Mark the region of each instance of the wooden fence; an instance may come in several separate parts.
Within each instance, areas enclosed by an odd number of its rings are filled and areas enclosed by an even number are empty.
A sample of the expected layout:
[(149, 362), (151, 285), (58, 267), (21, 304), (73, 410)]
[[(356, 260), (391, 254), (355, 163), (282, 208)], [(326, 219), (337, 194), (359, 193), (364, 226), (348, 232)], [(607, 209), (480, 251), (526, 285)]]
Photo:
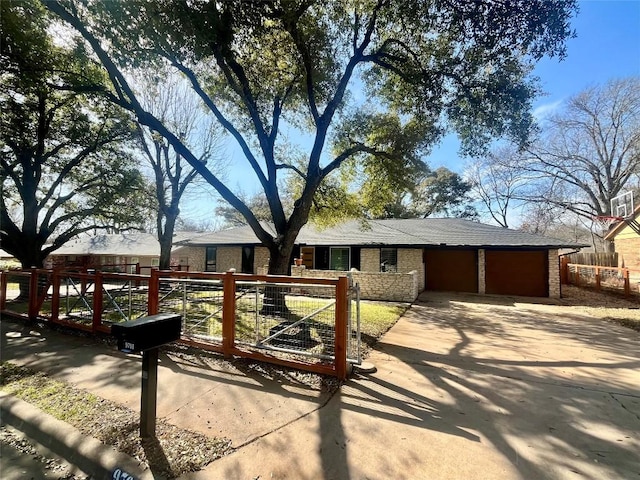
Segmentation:
[[(195, 273), (153, 270), (150, 275), (140, 275), (98, 272), (85, 273), (54, 270), (33, 269), (29, 271), (0, 271), (0, 313), (27, 319), (44, 321), (90, 332), (111, 333), (111, 323), (159, 313), (168, 294), (166, 286), (173, 282), (193, 282), (194, 286), (205, 284), (216, 286), (217, 300), (205, 300), (210, 304), (215, 303), (220, 306), (221, 341), (207, 341), (199, 337), (182, 335), (181, 343), (221, 353), (226, 357), (238, 356), (344, 378), (347, 374), (347, 354), (352, 331), (348, 326), (349, 319), (350, 285), (347, 276), (336, 279), (315, 279), (284, 276), (248, 275), (232, 273)], [(271, 315), (261, 317), (261, 321), (271, 321), (267, 340), (280, 335), (321, 311), (330, 311), (333, 318), (330, 325), (322, 324), (332, 343), (329, 355), (323, 355), (316, 363), (295, 358), (290, 350), (281, 355), (247, 346), (247, 342), (237, 341), (236, 333), (246, 325), (238, 325), (240, 314), (237, 308), (237, 301), (249, 285), (259, 285), (263, 293), (268, 289), (280, 289), (283, 293), (323, 287), (330, 294), (331, 309), (312, 307), (313, 313), (303, 313), (291, 320)], [(16, 289), (13, 296), (20, 290), (21, 294), (18, 299), (8, 300), (9, 283)], [(256, 327), (258, 310), (256, 293)], [(316, 326), (321, 322), (311, 322)]]
[(565, 256), (561, 261), (561, 284), (572, 284), (578, 286), (595, 288), (598, 291), (605, 290), (623, 292), (626, 297), (630, 297), (632, 293), (631, 272), (637, 272), (625, 267), (620, 267), (596, 265), (591, 265), (570, 263)]
[(605, 252), (578, 252), (576, 253), (569, 254), (562, 258), (568, 257), (569, 263), (573, 264), (609, 267), (618, 267), (618, 253), (614, 252), (613, 253)]

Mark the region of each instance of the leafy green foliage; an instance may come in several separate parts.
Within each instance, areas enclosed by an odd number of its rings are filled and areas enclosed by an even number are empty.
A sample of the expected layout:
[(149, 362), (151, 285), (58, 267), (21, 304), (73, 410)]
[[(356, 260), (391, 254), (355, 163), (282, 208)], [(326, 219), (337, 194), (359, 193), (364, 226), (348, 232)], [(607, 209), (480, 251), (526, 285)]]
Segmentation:
[(83, 86), (92, 86), (104, 80), (103, 72), (85, 57), (55, 45), (46, 32), (50, 21), (38, 2), (2, 2), (2, 27), (3, 37), (0, 65), (5, 70), (0, 79), (0, 165), (3, 194), (0, 210), (2, 225), (1, 237), (3, 249), (17, 257), (25, 267), (41, 266), (45, 257), (77, 234), (94, 228), (113, 227), (129, 227), (142, 221), (145, 212), (130, 206), (143, 205), (141, 193), (144, 183), (126, 147), (132, 136), (132, 124), (127, 113), (105, 99), (81, 92)]
[[(532, 127), (531, 101), (539, 88), (529, 75), (534, 62), (544, 56), (564, 56), (566, 38), (572, 35), (568, 21), (577, 9), (576, 1), (518, 0), (509, 2), (373, 1), (267, 1), (143, 0), (136, 2), (115, 2), (62, 0), (47, 2), (48, 7), (73, 26), (95, 50), (113, 83), (106, 95), (136, 114), (140, 122), (164, 135), (233, 208), (238, 210), (270, 252), (270, 272), (285, 273), (297, 234), (317, 206), (317, 196), (332, 200), (341, 194), (350, 203), (349, 188), (333, 173), (345, 167), (364, 174), (372, 195), (408, 182), (423, 168), (418, 160), (447, 132), (458, 132), (465, 152), (480, 152), (493, 136), (508, 136), (523, 144)], [(141, 107), (122, 72), (126, 68), (152, 68), (169, 65), (180, 72), (243, 151), (247, 169), (252, 172), (263, 190), (275, 231), (264, 229), (244, 198), (201, 165), (171, 129)], [(303, 164), (281, 154), (282, 129), (294, 128), (310, 137)], [(293, 171), (296, 197), (286, 198), (291, 189), (283, 189), (283, 179)]]

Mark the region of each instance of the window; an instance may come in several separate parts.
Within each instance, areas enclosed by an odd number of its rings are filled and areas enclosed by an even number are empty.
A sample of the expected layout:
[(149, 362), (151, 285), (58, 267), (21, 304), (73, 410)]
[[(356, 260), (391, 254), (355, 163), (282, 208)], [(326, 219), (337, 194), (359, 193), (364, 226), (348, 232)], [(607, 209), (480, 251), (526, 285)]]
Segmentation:
[(349, 270), (349, 247), (332, 247), (330, 250), (330, 269), (335, 270), (344, 271)]
[(217, 247), (206, 247), (206, 248), (205, 271), (214, 272), (216, 271), (216, 267)]
[(137, 272), (137, 267), (139, 263), (139, 257), (130, 257), (129, 273), (134, 274)]
[(381, 248), (380, 253), (380, 272), (386, 272), (397, 273), (397, 248)]
[(160, 259), (158, 258), (152, 258), (151, 261), (151, 267), (159, 267), (160, 261)]

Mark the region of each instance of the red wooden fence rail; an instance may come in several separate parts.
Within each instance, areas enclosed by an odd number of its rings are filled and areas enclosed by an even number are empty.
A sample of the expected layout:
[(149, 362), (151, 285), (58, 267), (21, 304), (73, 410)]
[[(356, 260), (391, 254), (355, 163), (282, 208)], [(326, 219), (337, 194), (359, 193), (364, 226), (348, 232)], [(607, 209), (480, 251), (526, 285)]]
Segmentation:
[[(592, 271), (594, 275), (589, 275), (594, 278), (595, 284), (595, 289), (599, 292), (602, 288), (602, 271), (617, 271), (623, 280), (623, 287), (624, 293), (627, 297), (631, 295), (630, 275), (630, 269), (625, 267), (615, 267), (579, 264), (573, 264), (568, 262), (564, 257), (561, 262), (561, 282), (564, 284), (574, 284), (577, 286), (587, 283), (581, 281), (580, 269), (584, 269)], [(572, 282), (571, 276), (571, 268), (575, 268), (575, 274)]]
[[(26, 317), (10, 310), (11, 305), (7, 303), (7, 290), (9, 276), (22, 276), (29, 285), (29, 300), (26, 318), (33, 320), (44, 320), (87, 331), (110, 333), (110, 325), (102, 322), (102, 314), (104, 299), (103, 282), (107, 279), (117, 279), (138, 282), (143, 279), (148, 282), (147, 313), (150, 315), (159, 313), (160, 279), (172, 278), (209, 279), (222, 279), (223, 287), (222, 334), (222, 346), (186, 338), (180, 339), (182, 343), (221, 353), (226, 357), (239, 356), (310, 371), (337, 376), (340, 379), (345, 379), (348, 372), (347, 362), (349, 282), (347, 276), (337, 279), (315, 279), (284, 276), (253, 275), (237, 274), (231, 271), (224, 274), (151, 270), (151, 276), (102, 272), (84, 273), (73, 272), (73, 276), (81, 280), (81, 289), (83, 296), (88, 291), (89, 285), (93, 284), (91, 327), (59, 318), (61, 281), (66, 272), (58, 270), (33, 269), (29, 271), (0, 272), (0, 310), (13, 316)], [(335, 332), (334, 359), (332, 363), (313, 363), (297, 360), (285, 359), (261, 352), (239, 347), (235, 340), (236, 304), (236, 283), (239, 279), (243, 282), (261, 282), (265, 284), (299, 284), (335, 286)], [(50, 312), (46, 313), (38, 310), (38, 280), (39, 276), (47, 276), (47, 281), (51, 286)]]

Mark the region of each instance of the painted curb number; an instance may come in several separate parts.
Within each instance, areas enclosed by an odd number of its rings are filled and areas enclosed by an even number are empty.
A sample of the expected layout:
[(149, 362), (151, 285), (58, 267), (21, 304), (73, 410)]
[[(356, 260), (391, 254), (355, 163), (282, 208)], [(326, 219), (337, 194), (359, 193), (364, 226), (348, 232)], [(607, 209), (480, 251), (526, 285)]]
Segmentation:
[(136, 480), (135, 477), (124, 471), (118, 468), (112, 472), (112, 480)]

